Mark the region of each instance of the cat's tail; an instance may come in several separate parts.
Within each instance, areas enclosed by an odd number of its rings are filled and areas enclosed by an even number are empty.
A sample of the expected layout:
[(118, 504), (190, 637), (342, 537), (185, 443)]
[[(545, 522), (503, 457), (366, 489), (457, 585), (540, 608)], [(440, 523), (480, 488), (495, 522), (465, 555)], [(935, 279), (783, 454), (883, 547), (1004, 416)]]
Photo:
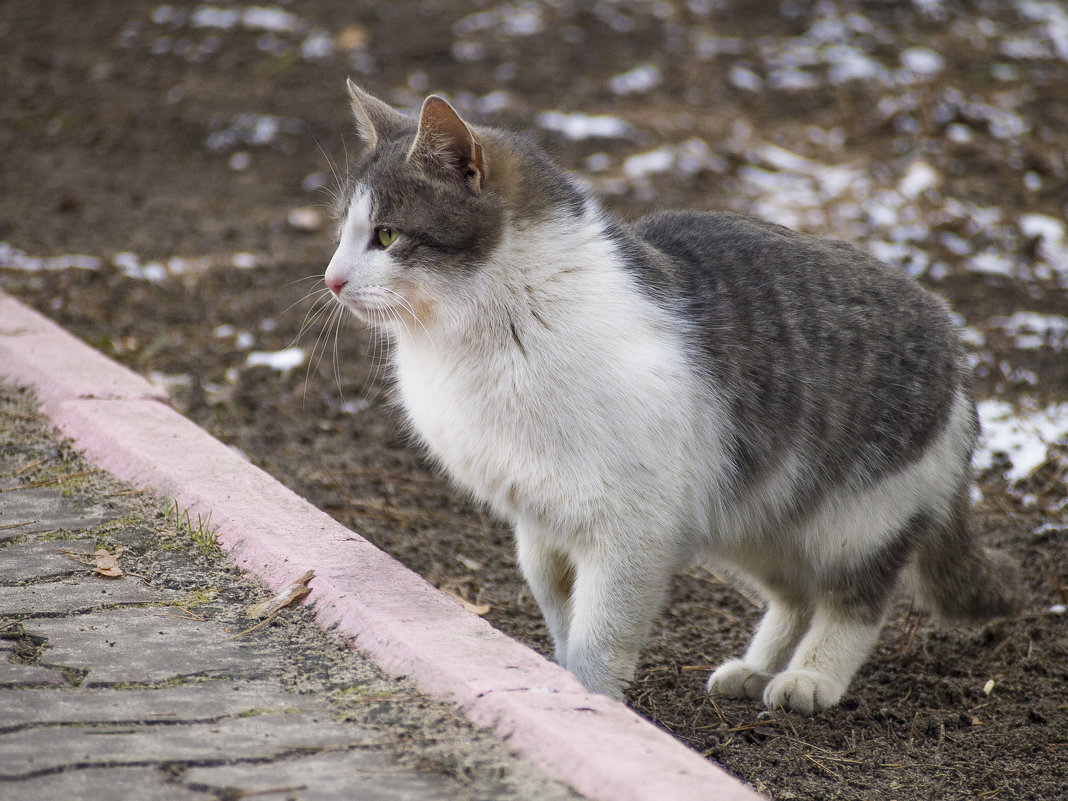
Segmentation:
[(963, 492), (950, 518), (934, 529), (918, 547), (912, 573), (916, 600), (922, 608), (944, 619), (976, 622), (1014, 614), (1022, 605), (1022, 584), (1020, 567), (1007, 554), (980, 546), (968, 525), (967, 515), (969, 504)]

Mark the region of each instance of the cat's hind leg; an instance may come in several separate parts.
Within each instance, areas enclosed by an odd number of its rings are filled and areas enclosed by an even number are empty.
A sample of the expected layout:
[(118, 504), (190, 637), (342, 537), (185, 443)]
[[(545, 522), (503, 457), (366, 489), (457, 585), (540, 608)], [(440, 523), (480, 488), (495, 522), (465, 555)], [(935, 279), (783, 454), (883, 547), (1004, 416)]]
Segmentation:
[(770, 708), (784, 708), (808, 716), (838, 703), (848, 688), (853, 676), (869, 655), (880, 633), (881, 619), (874, 621), (861, 619), (834, 608), (822, 605), (816, 609), (809, 630), (802, 639), (785, 670), (772, 678), (763, 691), (763, 702)]
[(723, 697), (761, 699), (767, 685), (775, 674), (784, 668), (809, 626), (811, 615), (810, 607), (802, 602), (791, 602), (772, 598), (743, 658), (728, 661), (720, 666), (710, 675), (707, 685), (707, 691), (710, 695)]
[(763, 701), (770, 708), (781, 707), (807, 715), (837, 704), (846, 691), (856, 672), (868, 657), (878, 638), (886, 610), (899, 577), (917, 542), (929, 528), (931, 521), (928, 515), (919, 513), (880, 536), (869, 532), (868, 541), (879, 540), (878, 544), (862, 556), (856, 553), (827, 564), (813, 580), (816, 590), (815, 606), (809, 626), (784, 670), (773, 677), (764, 690)]

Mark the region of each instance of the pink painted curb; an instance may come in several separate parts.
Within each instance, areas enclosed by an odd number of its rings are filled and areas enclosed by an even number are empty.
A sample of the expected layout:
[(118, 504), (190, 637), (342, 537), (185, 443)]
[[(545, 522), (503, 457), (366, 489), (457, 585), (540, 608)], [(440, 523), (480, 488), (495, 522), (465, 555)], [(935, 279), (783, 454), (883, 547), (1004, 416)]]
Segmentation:
[(97, 464), (120, 478), (175, 500), (192, 515), (208, 516), (239, 567), (277, 589), (310, 569), (316, 572), (310, 597), (322, 626), (331, 627), (391, 673), (409, 675), (424, 692), (455, 702), (473, 722), (489, 728), (541, 768), (567, 782), (589, 798), (610, 801), (751, 801), (763, 798), (620, 703), (587, 693), (569, 673), (499, 632), (351, 530), (344, 527), (173, 410), (159, 390), (0, 291), (0, 376), (35, 390), (47, 416)]

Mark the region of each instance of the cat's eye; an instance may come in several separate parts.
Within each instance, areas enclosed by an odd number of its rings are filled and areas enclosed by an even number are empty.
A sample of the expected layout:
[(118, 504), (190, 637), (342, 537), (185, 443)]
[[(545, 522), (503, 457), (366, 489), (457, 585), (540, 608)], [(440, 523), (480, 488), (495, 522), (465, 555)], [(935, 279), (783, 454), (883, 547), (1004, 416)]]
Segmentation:
[(389, 247), (398, 237), (398, 232), (394, 229), (390, 227), (377, 227), (375, 230), (375, 240), (378, 246), (384, 249)]

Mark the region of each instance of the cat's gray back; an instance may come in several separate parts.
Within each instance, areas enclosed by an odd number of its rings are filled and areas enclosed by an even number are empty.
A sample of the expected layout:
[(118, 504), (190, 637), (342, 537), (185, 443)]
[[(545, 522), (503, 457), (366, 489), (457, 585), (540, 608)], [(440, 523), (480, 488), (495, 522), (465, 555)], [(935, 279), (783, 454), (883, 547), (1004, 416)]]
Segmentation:
[(811, 485), (801, 498), (844, 484), (859, 488), (919, 457), (947, 423), (955, 394), (962, 381), (960, 344), (943, 303), (909, 278), (846, 243), (815, 238), (757, 218), (725, 212), (667, 212), (642, 218), (632, 232), (669, 263), (637, 247), (624, 248), (627, 265), (653, 298), (666, 305), (688, 332), (691, 358), (726, 403), (738, 482), (748, 483), (774, 467), (784, 453), (801, 448), (803, 457), (819, 469), (805, 473)]

